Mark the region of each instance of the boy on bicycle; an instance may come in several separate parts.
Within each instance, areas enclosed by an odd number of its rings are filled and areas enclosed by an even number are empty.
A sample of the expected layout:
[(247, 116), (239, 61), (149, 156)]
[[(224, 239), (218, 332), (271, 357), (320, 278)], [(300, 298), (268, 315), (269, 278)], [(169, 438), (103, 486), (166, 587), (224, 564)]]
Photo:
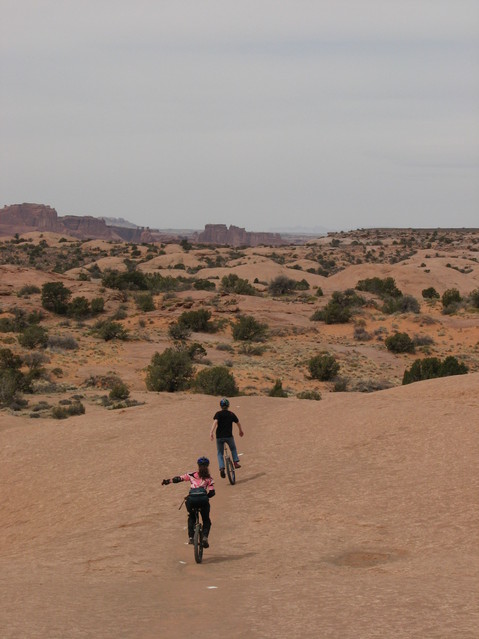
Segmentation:
[(214, 419), (210, 434), (210, 438), (213, 442), (215, 431), (216, 431), (217, 456), (221, 478), (225, 478), (224, 457), (223, 459), (225, 441), (227, 443), (231, 451), (235, 468), (240, 468), (239, 459), (233, 434), (233, 422), (238, 425), (240, 437), (243, 437), (244, 433), (238, 418), (232, 411), (228, 410), (230, 404), (228, 399), (222, 398), (220, 401), (221, 410), (214, 415)]
[(161, 485), (167, 485), (171, 483), (178, 483), (184, 481), (190, 481), (190, 491), (186, 501), (186, 506), (188, 513), (188, 528), (189, 544), (193, 544), (194, 529), (196, 516), (195, 515), (195, 509), (200, 510), (203, 523), (203, 540), (202, 544), (205, 549), (209, 547), (208, 537), (211, 527), (209, 499), (215, 496), (214, 482), (209, 473), (209, 459), (205, 457), (200, 457), (197, 461), (198, 467), (198, 471), (173, 477), (172, 479), (164, 479)]

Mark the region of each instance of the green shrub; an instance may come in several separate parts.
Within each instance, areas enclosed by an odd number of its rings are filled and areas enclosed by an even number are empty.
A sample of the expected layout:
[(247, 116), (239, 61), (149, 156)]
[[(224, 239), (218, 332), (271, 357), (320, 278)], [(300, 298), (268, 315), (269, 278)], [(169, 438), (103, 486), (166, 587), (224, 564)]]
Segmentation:
[(280, 397), (284, 398), (288, 396), (286, 392), (283, 388), (282, 385), (282, 380), (277, 378), (271, 390), (269, 391), (268, 396), (273, 397)]
[(197, 374), (194, 383), (195, 390), (204, 394), (220, 396), (236, 396), (239, 392), (233, 374), (229, 371), (227, 367), (221, 366), (212, 367), (204, 369)]
[(18, 295), (20, 297), (24, 297), (28, 296), (32, 294), (40, 294), (41, 290), (38, 286), (34, 285), (25, 285), (19, 290)]
[(296, 281), (283, 275), (279, 275), (270, 282), (268, 286), (268, 291), (271, 295), (275, 296), (279, 296), (288, 294), (294, 291), (296, 287)]
[(168, 348), (160, 354), (158, 352), (153, 355), (150, 365), (147, 368), (146, 384), (148, 390), (173, 392), (187, 389), (190, 385), (194, 372), (193, 364), (188, 354), (185, 350)]
[(387, 337), (385, 341), (385, 345), (388, 350), (394, 353), (414, 353), (415, 351), (414, 343), (410, 337), (407, 333), (400, 333), (398, 332), (393, 335)]
[(193, 284), (193, 288), (197, 290), (214, 290), (217, 288), (216, 287), (215, 283), (210, 281), (211, 280), (203, 279), (196, 279)]
[(103, 312), (104, 310), (104, 299), (101, 297), (96, 297), (98, 298), (93, 298), (90, 303), (91, 311), (92, 315), (96, 315)]
[(51, 414), (53, 418), (58, 419), (65, 419), (70, 416), (84, 414), (85, 412), (85, 407), (80, 401), (76, 401), (70, 405), (66, 406), (60, 405), (52, 408)]
[(374, 277), (358, 281), (355, 289), (362, 291), (366, 291), (377, 295), (382, 298), (391, 297), (399, 297), (403, 294), (396, 286), (394, 278), (390, 277), (382, 279), (378, 277)]
[(211, 313), (208, 309), (200, 309), (196, 310), (183, 312), (178, 319), (178, 324), (183, 326), (195, 332), (214, 332), (216, 328), (215, 324), (210, 321)]
[(440, 297), (439, 293), (438, 293), (434, 287), (428, 287), (430, 288), (423, 289), (422, 292), (422, 297), (425, 299), (439, 299)]
[(3, 317), (1, 318), (0, 319), (0, 332), (6, 333), (9, 332), (15, 332), (15, 327), (13, 319), (8, 317)]
[(405, 295), (403, 296), (399, 296), (394, 298), (390, 297), (386, 298), (383, 306), (381, 310), (387, 314), (412, 312), (415, 313), (420, 313), (420, 306), (417, 300), (413, 296), (409, 295)]
[(321, 395), (318, 391), (314, 390), (309, 390), (311, 391), (302, 391), (298, 393), (297, 393), (296, 397), (299, 399), (313, 400), (317, 401), (321, 400)]
[(235, 341), (262, 341), (266, 339), (267, 329), (268, 329), (267, 324), (258, 322), (253, 316), (244, 315), (239, 317), (237, 321), (233, 324), (232, 331), (232, 336)]
[(109, 398), (113, 400), (120, 400), (127, 399), (130, 394), (128, 387), (124, 382), (121, 381), (114, 384), (109, 393)]
[(257, 292), (254, 286), (249, 283), (248, 280), (240, 278), (237, 274), (231, 274), (230, 275), (224, 276), (221, 281), (221, 288), (224, 292), (245, 295), (256, 295)]
[(187, 347), (187, 352), (192, 361), (197, 361), (206, 356), (207, 352), (205, 348), (198, 342), (194, 342)]
[(459, 290), (455, 288), (451, 288), (446, 290), (443, 294), (441, 299), (443, 307), (446, 308), (452, 306), (457, 306), (462, 300)]
[(127, 330), (119, 323), (111, 320), (107, 320), (98, 323), (95, 327), (93, 332), (99, 337), (105, 341), (109, 341), (115, 339), (124, 340), (128, 340), (128, 335)]
[(448, 376), (465, 374), (468, 372), (468, 368), (465, 364), (461, 363), (453, 356), (448, 356), (442, 362), (439, 358), (433, 357), (415, 360), (411, 367), (404, 372), (402, 384), (404, 385), (418, 381), (435, 378)]
[(90, 305), (88, 300), (83, 295), (78, 297), (74, 297), (68, 305), (67, 310), (67, 315), (74, 318), (78, 319), (87, 317), (90, 313)]
[(32, 376), (24, 374), (21, 369), (24, 360), (7, 348), (0, 348), (0, 405), (7, 406), (18, 400), (18, 392), (27, 392), (31, 390)]
[(170, 338), (176, 341), (186, 341), (190, 337), (191, 333), (191, 329), (187, 326), (178, 322), (174, 322), (169, 325), (168, 329), (168, 333)]
[(67, 336), (53, 335), (48, 336), (47, 347), (53, 350), (57, 349), (62, 350), (74, 350), (78, 349), (78, 343), (74, 337), (70, 335)]
[(51, 311), (57, 314), (66, 314), (68, 307), (68, 303), (71, 297), (72, 293), (70, 289), (66, 288), (62, 282), (49, 282), (42, 285), (41, 300), (42, 306), (47, 310)]
[(338, 374), (340, 367), (334, 356), (328, 353), (324, 353), (313, 357), (309, 360), (308, 367), (312, 379), (316, 379), (320, 381), (328, 381), (334, 378)]
[(42, 327), (37, 325), (33, 325), (28, 327), (18, 336), (18, 341), (22, 347), (32, 349), (38, 347), (46, 347), (48, 339), (48, 334), (46, 330)]
[(144, 312), (150, 312), (156, 309), (155, 308), (153, 297), (149, 291), (145, 293), (141, 293), (136, 296), (136, 304), (138, 309)]
[(479, 289), (475, 289), (469, 294), (468, 299), (468, 300), (470, 304), (473, 308), (479, 308)]

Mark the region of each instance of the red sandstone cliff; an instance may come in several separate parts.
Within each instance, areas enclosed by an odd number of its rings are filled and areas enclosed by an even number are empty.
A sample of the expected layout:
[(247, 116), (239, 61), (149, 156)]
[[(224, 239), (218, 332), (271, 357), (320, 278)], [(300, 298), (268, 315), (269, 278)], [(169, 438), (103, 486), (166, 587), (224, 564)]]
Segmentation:
[(272, 245), (277, 246), (285, 243), (280, 234), (276, 233), (258, 232), (249, 232), (242, 228), (231, 225), (229, 228), (223, 224), (207, 224), (204, 231), (198, 234), (197, 239), (198, 242), (222, 245), (244, 246)]

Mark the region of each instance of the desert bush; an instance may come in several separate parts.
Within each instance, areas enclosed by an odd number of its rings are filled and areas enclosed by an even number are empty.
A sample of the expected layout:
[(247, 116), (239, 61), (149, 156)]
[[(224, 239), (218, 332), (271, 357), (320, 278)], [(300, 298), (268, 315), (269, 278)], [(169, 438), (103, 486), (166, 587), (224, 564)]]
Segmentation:
[(188, 346), (186, 350), (188, 354), (192, 361), (198, 361), (205, 357), (207, 353), (206, 349), (198, 342), (194, 342)]
[(324, 353), (312, 357), (309, 361), (308, 364), (309, 371), (312, 379), (316, 379), (320, 381), (328, 381), (334, 378), (338, 373), (340, 369), (340, 366), (335, 357), (328, 353)]
[(18, 337), (18, 341), (22, 347), (32, 349), (38, 347), (46, 347), (48, 339), (48, 335), (47, 331), (43, 327), (36, 325), (31, 325), (24, 330)]
[(427, 335), (415, 335), (413, 338), (414, 347), (427, 346), (434, 344), (434, 340), (431, 336)]
[(413, 341), (407, 333), (402, 333), (398, 332), (393, 335), (388, 336), (385, 340), (385, 345), (388, 350), (394, 353), (414, 353), (415, 349)]
[(34, 285), (24, 285), (18, 292), (18, 296), (21, 297), (25, 297), (34, 294), (40, 294), (41, 290), (38, 286)]
[(316, 311), (310, 318), (313, 321), (323, 321), (328, 324), (348, 323), (351, 318), (353, 308), (364, 305), (365, 301), (363, 297), (357, 295), (353, 289), (348, 289), (343, 292), (339, 291), (334, 291), (332, 295), (331, 299), (325, 307)]
[(296, 287), (296, 281), (284, 275), (279, 275), (271, 281), (268, 286), (268, 291), (271, 295), (275, 296), (279, 296), (288, 294), (294, 291)]
[(386, 389), (391, 388), (391, 383), (385, 380), (364, 379), (355, 380), (351, 387), (351, 391), (356, 392), (362, 392), (364, 393), (375, 392)]
[(221, 281), (221, 288), (223, 292), (245, 295), (256, 295), (257, 292), (254, 286), (250, 284), (248, 280), (240, 278), (239, 276), (234, 273), (223, 277)]
[(474, 308), (479, 308), (479, 289), (475, 289), (469, 294), (468, 299), (469, 304)]
[(104, 299), (101, 297), (96, 297), (98, 298), (93, 298), (90, 303), (91, 311), (92, 315), (96, 315), (103, 312), (104, 310)]
[(128, 333), (126, 329), (119, 323), (111, 320), (106, 320), (97, 323), (92, 332), (105, 341), (109, 341), (115, 339), (124, 340), (128, 340)]
[(234, 349), (230, 344), (226, 343), (219, 343), (216, 345), (216, 349), (220, 351), (234, 352)]
[(79, 319), (87, 317), (91, 311), (89, 301), (83, 296), (77, 296), (79, 297), (74, 297), (68, 305), (67, 310), (67, 315), (74, 318)]
[(363, 325), (361, 324), (357, 324), (354, 328), (354, 332), (353, 336), (355, 340), (360, 341), (368, 341), (372, 339), (372, 335), (366, 331)]
[(402, 383), (404, 385), (418, 381), (435, 378), (449, 376), (465, 374), (468, 372), (468, 368), (464, 363), (460, 363), (455, 356), (448, 356), (442, 362), (439, 358), (433, 357), (415, 360), (411, 367), (404, 372)]
[(194, 368), (191, 359), (185, 350), (179, 349), (168, 348), (160, 354), (158, 352), (153, 355), (150, 365), (147, 368), (146, 384), (148, 390), (173, 392), (187, 389), (189, 387), (194, 374)]
[(59, 405), (52, 408), (51, 413), (52, 417), (56, 419), (65, 419), (71, 416), (85, 414), (85, 408), (81, 401), (76, 401), (67, 406)]
[(130, 391), (125, 383), (121, 381), (115, 383), (111, 389), (109, 393), (109, 398), (113, 400), (121, 400), (126, 399), (130, 396)]
[(215, 324), (210, 321), (211, 317), (211, 312), (206, 309), (200, 309), (196, 310), (183, 312), (178, 319), (178, 324), (183, 326), (195, 332), (215, 332), (216, 328)]
[(318, 287), (315, 294), (318, 297), (322, 297), (324, 294), (322, 288), (318, 286)]
[(333, 387), (332, 388), (333, 392), (347, 392), (349, 383), (349, 378), (342, 376), (336, 376), (334, 379)]
[(297, 393), (296, 397), (299, 399), (314, 400), (318, 401), (321, 400), (321, 395), (318, 391), (314, 390), (311, 390), (307, 391), (302, 391), (298, 393)]
[(416, 298), (410, 295), (401, 296), (395, 297), (387, 297), (381, 309), (385, 314), (402, 313), (411, 312), (416, 313), (420, 313), (420, 306)]
[(149, 292), (141, 293), (137, 294), (135, 301), (138, 309), (144, 312), (150, 312), (155, 310), (155, 306), (152, 294)]
[(191, 333), (191, 329), (187, 326), (178, 322), (174, 322), (169, 325), (168, 330), (168, 334), (170, 338), (176, 341), (185, 341), (190, 338)]
[(224, 366), (215, 366), (215, 367), (204, 369), (198, 373), (194, 381), (195, 391), (210, 395), (222, 396), (236, 396), (239, 392), (236, 382), (232, 373)]
[(232, 336), (235, 341), (265, 341), (268, 327), (267, 324), (258, 322), (253, 316), (243, 315), (238, 318), (238, 320), (232, 325)]
[(78, 349), (78, 343), (74, 337), (70, 335), (65, 336), (55, 335), (49, 335), (47, 342), (47, 347), (53, 350), (57, 349), (62, 350), (74, 350)]
[(446, 290), (443, 294), (441, 299), (443, 307), (444, 308), (453, 306), (457, 306), (462, 300), (459, 290), (455, 288), (451, 288)]
[(6, 333), (9, 332), (15, 332), (15, 327), (13, 319), (9, 317), (3, 317), (1, 318), (0, 319), (0, 332)]
[(356, 288), (358, 290), (372, 293), (377, 295), (382, 298), (391, 297), (399, 297), (403, 294), (397, 287), (394, 278), (390, 277), (382, 279), (378, 277), (374, 277), (358, 281)]
[(247, 341), (243, 341), (238, 348), (238, 352), (245, 355), (252, 356), (259, 356), (263, 355), (266, 349), (266, 346), (262, 344), (254, 343)]
[(23, 362), (22, 358), (14, 354), (9, 348), (0, 348), (0, 405), (6, 406), (11, 404), (18, 399), (18, 393), (23, 392), (27, 392), (31, 390), (31, 377), (22, 373), (21, 368)]
[(210, 281), (211, 280), (203, 279), (196, 279), (193, 283), (193, 288), (197, 290), (214, 290), (217, 288), (216, 287), (215, 283)]
[(284, 398), (289, 396), (288, 395), (284, 390), (282, 386), (282, 380), (277, 378), (271, 390), (268, 392), (268, 396), (273, 397), (280, 397)]
[(62, 282), (49, 282), (42, 285), (41, 299), (42, 307), (57, 314), (65, 314), (68, 308), (68, 304), (72, 294), (71, 290), (65, 287)]
[(428, 287), (430, 288), (423, 289), (422, 292), (422, 297), (425, 299), (439, 299), (440, 297), (439, 293), (438, 293), (434, 287)]

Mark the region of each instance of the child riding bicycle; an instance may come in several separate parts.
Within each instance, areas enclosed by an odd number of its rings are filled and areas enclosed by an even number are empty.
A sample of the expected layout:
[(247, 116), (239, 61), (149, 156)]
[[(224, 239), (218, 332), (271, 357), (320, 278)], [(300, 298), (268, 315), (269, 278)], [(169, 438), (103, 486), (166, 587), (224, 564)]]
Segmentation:
[(186, 499), (186, 506), (188, 513), (188, 530), (189, 544), (193, 544), (193, 540), (195, 521), (195, 511), (199, 510), (201, 514), (203, 523), (203, 548), (209, 548), (208, 536), (211, 527), (209, 499), (215, 495), (214, 482), (209, 473), (209, 459), (205, 457), (201, 457), (197, 460), (198, 470), (194, 472), (176, 476), (171, 479), (164, 479), (161, 485), (167, 485), (171, 483), (179, 483), (185, 481), (190, 481), (190, 489), (188, 497)]

